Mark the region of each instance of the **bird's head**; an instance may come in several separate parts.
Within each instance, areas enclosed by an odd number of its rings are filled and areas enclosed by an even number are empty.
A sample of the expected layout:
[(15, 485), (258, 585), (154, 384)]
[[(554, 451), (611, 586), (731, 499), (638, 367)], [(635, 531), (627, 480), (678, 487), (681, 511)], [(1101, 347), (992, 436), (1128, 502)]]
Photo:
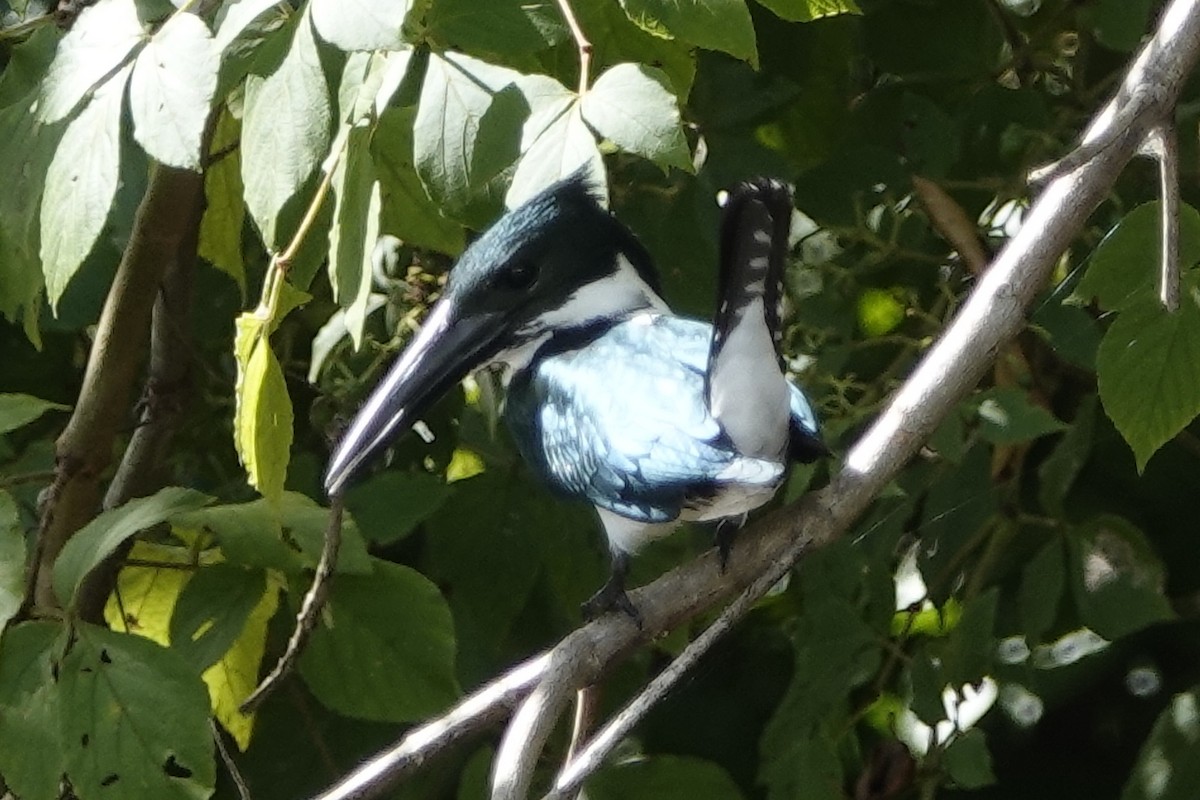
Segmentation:
[(421, 329), (363, 405), (336, 447), (326, 472), (325, 487), (329, 494), (342, 490), (358, 468), (394, 436), (407, 430), (436, 399), (476, 368), (495, 363), (518, 369), (531, 358), (536, 347), (556, 332), (586, 328), (602, 320), (619, 319), (642, 308), (661, 306), (658, 283), (650, 258), (633, 234), (600, 206), (581, 172), (552, 186), (505, 215), (468, 247), (451, 271), (441, 298), (433, 305)]

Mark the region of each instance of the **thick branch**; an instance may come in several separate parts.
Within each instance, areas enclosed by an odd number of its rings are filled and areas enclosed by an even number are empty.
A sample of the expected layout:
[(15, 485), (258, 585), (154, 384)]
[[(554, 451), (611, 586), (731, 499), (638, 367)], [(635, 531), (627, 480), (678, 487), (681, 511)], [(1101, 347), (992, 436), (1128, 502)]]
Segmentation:
[[(196, 261), (202, 204), (196, 203), (192, 210), (189, 228), (184, 233), (175, 256), (168, 265), (154, 306), (151, 326), (149, 366), (141, 398), (138, 424), (104, 496), (103, 508), (114, 508), (134, 498), (150, 495), (169, 483), (166, 464), (175, 435), (182, 423), (190, 391), (191, 353), (189, 334), (192, 282)], [(111, 555), (86, 578), (79, 590), (78, 611), (82, 619), (98, 622), (102, 620), (104, 607), (116, 583), (118, 573), (133, 542), (132, 538)]]
[[(844, 467), (824, 489), (749, 526), (735, 544), (728, 571), (722, 575), (711, 552), (630, 594), (644, 618), (641, 632), (620, 615), (609, 615), (570, 634), (536, 664), (544, 671), (546, 660), (579, 666), (571, 671), (579, 686), (594, 681), (642, 640), (669, 630), (734, 595), (782, 563), (790, 566), (810, 547), (827, 543), (848, 528), (974, 385), (1002, 347), (1024, 327), (1024, 312), (1044, 285), (1058, 259), (1082, 229), (1090, 213), (1103, 200), (1137, 146), (1170, 111), (1200, 48), (1200, 0), (1174, 0), (1163, 13), (1158, 31), (1131, 68), (1125, 86), (1154, 85), (1155, 92), (1116, 100), (1137, 103), (1138, 114), (1116, 115), (1128, 121), (1129, 130), (1098, 149), (1088, 148), (1090, 158), (1057, 175), (1032, 207), (1021, 230), (998, 255), (943, 336), (929, 352), (873, 426), (849, 452)], [(406, 754), (394, 770), (381, 756), (322, 796), (320, 800), (377, 797), (419, 757), (424, 760), (452, 745), (459, 737), (426, 738), (424, 745), (410, 734), (401, 744)], [(444, 718), (421, 727), (423, 732), (452, 724), (459, 733), (484, 727), (467, 719), (469, 711), (465, 702)], [(489, 722), (502, 715), (513, 701), (479, 703), (493, 688), (487, 686), (470, 699)], [(1125, 107), (1116, 101), (1104, 113), (1120, 112)], [(531, 684), (523, 683), (516, 695), (528, 691)], [(353, 785), (353, 794), (341, 789)]]
[(51, 584), (51, 571), (55, 560), (69, 537), (97, 513), (100, 503), (99, 479), (109, 464), (115, 434), (129, 419), (130, 391), (136, 381), (148, 338), (151, 311), (167, 264), (172, 262), (190, 228), (193, 210), (200, 203), (203, 190), (202, 174), (156, 165), (137, 213), (131, 237), (103, 307), (77, 404), (65, 430), (56, 441), (56, 477), (45, 499), (31, 581), (35, 606), (47, 610), (58, 606)]

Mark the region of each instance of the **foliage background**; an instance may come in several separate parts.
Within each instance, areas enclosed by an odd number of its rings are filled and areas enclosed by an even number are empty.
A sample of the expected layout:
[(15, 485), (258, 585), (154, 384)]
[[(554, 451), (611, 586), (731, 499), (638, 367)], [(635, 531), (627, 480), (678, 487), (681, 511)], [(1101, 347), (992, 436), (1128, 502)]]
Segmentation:
[[(603, 580), (607, 559), (589, 514), (534, 487), (497, 421), (496, 388), (484, 378), (443, 400), (427, 418), (433, 441), (410, 437), (346, 498), (352, 516), (328, 611), (295, 676), (251, 719), (234, 710), (283, 643), (326, 524), (318, 482), (329, 438), (408, 337), (456, 253), (504, 207), (584, 163), (607, 180), (612, 208), (653, 251), (675, 309), (703, 317), (713, 306), (717, 189), (758, 173), (794, 180), (800, 214), (787, 282), (793, 306), (787, 340), (800, 381), (818, 401), (835, 452), (853, 441), (970, 290), (991, 253), (1019, 226), (1028, 169), (1062, 154), (1113, 88), (1159, 6), (1149, 0), (574, 0), (571, 5), (595, 51), (582, 98), (578, 52), (556, 2), (458, 0), (362, 3), (229, 1), (175, 7), (150, 0), (101, 0), (60, 31), (37, 2), (0, 1), (0, 313), (0, 618), (0, 774), (20, 798), (56, 798), (64, 774), (79, 798), (235, 796), (216, 760), (207, 718), (214, 714), (256, 798), (313, 793), (419, 720), (580, 624), (578, 605)], [(1192, 517), (1200, 405), (1200, 216), (1187, 205), (1181, 219), (1185, 302), (1169, 315), (1155, 301), (1157, 173), (1135, 162), (1062, 263), (1021, 337), (849, 537), (806, 560), (638, 731), (620, 760), (589, 784), (589, 797), (1191, 797), (1196, 780), (1200, 571)], [(39, 495), (53, 479), (112, 483), (156, 394), (111, 410), (120, 424), (99, 446), (97, 474), (71, 473), (62, 411), (81, 407), (84, 369), (121, 261), (174, 225), (195, 252), (149, 285), (187, 286), (190, 298), (163, 315), (177, 334), (172, 357), (189, 368), (167, 448), (149, 458), (148, 478), (82, 529), (52, 562), (52, 588), (29, 598), (24, 566), (39, 559)], [(395, 797), (482, 797), (494, 742), (482, 741), (438, 761)], [(699, 621), (638, 651), (604, 683), (603, 705), (615, 709), (703, 625)], [(1200, 94), (1194, 81), (1179, 105), (1184, 199), (1195, 205)], [(709, 530), (676, 534), (635, 563), (639, 583), (711, 545)], [(134, 215), (148, 189), (202, 174), (203, 214), (172, 200)], [(84, 576), (113, 553), (123, 564), (113, 597), (89, 612)], [(829, 465), (794, 471), (784, 503), (829, 475)], [(149, 334), (134, 318), (116, 320), (114, 351)], [(979, 713), (950, 714), (942, 696), (981, 694)]]

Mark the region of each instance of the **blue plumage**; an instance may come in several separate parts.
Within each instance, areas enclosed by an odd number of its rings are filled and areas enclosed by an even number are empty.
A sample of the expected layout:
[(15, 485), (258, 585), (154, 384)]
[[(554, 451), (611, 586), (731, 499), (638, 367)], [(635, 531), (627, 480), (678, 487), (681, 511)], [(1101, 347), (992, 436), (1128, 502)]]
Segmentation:
[[(523, 456), (545, 483), (561, 494), (589, 501), (622, 516), (647, 523), (663, 523), (678, 519), (710, 519), (715, 500), (724, 492), (772, 492), (783, 476), (783, 464), (740, 455), (704, 402), (704, 380), (713, 328), (705, 322), (647, 312), (609, 327), (584, 347), (555, 352), (554, 339), (509, 384), (505, 416)], [(817, 437), (815, 414), (799, 389), (790, 387), (794, 423), (807, 437)]]

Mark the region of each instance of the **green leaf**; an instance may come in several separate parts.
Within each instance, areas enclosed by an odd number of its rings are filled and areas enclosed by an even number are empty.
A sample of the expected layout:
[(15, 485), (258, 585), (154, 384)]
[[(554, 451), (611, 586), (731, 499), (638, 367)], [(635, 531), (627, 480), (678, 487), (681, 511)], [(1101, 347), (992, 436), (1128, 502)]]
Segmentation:
[(591, 184), (601, 191), (607, 191), (606, 173), (602, 157), (591, 131), (582, 119), (579, 103), (574, 102), (541, 132), (528, 148), (524, 149), (505, 199), (507, 207), (515, 207), (552, 184), (585, 167)]
[(1052, 626), (1058, 615), (1066, 579), (1066, 568), (1062, 541), (1055, 539), (1044, 546), (1023, 568), (1018, 600), (1022, 625), (1022, 632), (1030, 643), (1037, 642)]
[(965, 604), (961, 618), (949, 636), (943, 660), (945, 679), (949, 685), (958, 686), (968, 683), (975, 683), (985, 676), (992, 664), (995, 645), (993, 634), (999, 598), (999, 589), (993, 588), (972, 598)]
[(628, 760), (612, 764), (595, 773), (585, 784), (586, 796), (592, 800), (693, 800), (698, 797), (707, 800), (741, 800), (743, 795), (727, 772), (715, 763), (690, 756), (656, 755), (648, 757)]
[(375, 559), (373, 574), (364, 576), (339, 575), (334, 581), (328, 606), (300, 661), (300, 674), (319, 701), (339, 713), (362, 719), (401, 722), (420, 719), (442, 709), (460, 693), (454, 677), (455, 638), (449, 609), (435, 585), (410, 568)]
[(615, 66), (603, 73), (582, 99), (582, 117), (600, 136), (609, 140), (627, 152), (638, 154), (664, 167), (675, 166), (688, 172), (692, 169), (690, 153), (682, 131), (676, 99), (669, 89), (666, 76), (662, 71), (639, 64), (626, 63)]
[(429, 572), (446, 588), (461, 643), (459, 657), (461, 674), (469, 676), (486, 669), (528, 601), (542, 567), (538, 537), (556, 535), (547, 518), (554, 513), (545, 507), (554, 500), (532, 493), (528, 483), (500, 473), (487, 473), (455, 485), (454, 499), (428, 520)]
[(346, 312), (344, 323), (356, 350), (361, 346), (368, 301), (372, 287), (372, 254), (379, 235), (379, 216), (380, 192), (369, 147), (371, 136), (370, 127), (357, 125), (350, 129), (346, 152), (334, 171), (332, 185), (335, 196), (334, 222), (330, 230), (329, 276), (335, 299)]
[(1152, 0), (1099, 0), (1096, 4), (1088, 9), (1087, 19), (1089, 18), (1097, 40), (1105, 46), (1114, 50), (1130, 53), (1136, 49), (1146, 34), (1151, 11), (1155, 5)]
[(1098, 400), (1096, 395), (1088, 395), (1081, 403), (1074, 421), (1051, 453), (1038, 468), (1038, 495), (1040, 504), (1057, 518), (1066, 517), (1064, 503), (1067, 496), (1092, 452), (1093, 438)]
[(1114, 640), (1154, 623), (1173, 618), (1174, 614), (1164, 592), (1166, 572), (1142, 531), (1123, 518), (1108, 514), (1098, 516), (1070, 532), (1070, 565), (1072, 591), (1083, 622), (1102, 637)]
[(1200, 290), (1184, 291), (1179, 308), (1173, 313), (1166, 312), (1156, 298), (1149, 295), (1122, 311), (1103, 337), (1097, 357), (1097, 372), (1099, 395), (1106, 413), (1133, 451), (1140, 473), (1157, 450), (1183, 430), (1200, 412), (1200, 373), (1194, 366), (1200, 362)]
[[(226, 557), (232, 562), (254, 568), (278, 570), (290, 575), (297, 575), (316, 567), (329, 522), (329, 511), (305, 496), (286, 491), (277, 505), (262, 499), (248, 503), (214, 506), (173, 518), (172, 523), (176, 529), (194, 534), (203, 531), (216, 536)], [(363, 574), (371, 572), (371, 563), (364, 543), (353, 520), (345, 517), (336, 568), (340, 572)]]
[(0, 491), (0, 633), (17, 613), (23, 603), (25, 591), (25, 569), (26, 545), (24, 533), (21, 527), (19, 511), (16, 502), (8, 492)]
[(6, 188), (0, 195), (0, 311), (13, 322), (23, 313), (27, 334), (36, 347), (41, 345), (36, 323), (41, 291), (44, 284), (40, 248), (40, 206), (49, 164), (54, 158), (65, 123), (46, 125), (39, 122), (35, 113), (39, 95), (36, 88), (23, 99), (0, 111), (0, 140), (6, 143), (0, 150), (0, 184)]
[(189, 800), (209, 796), (215, 785), (215, 769), (212, 737), (208, 726), (209, 698), (200, 677), (176, 654), (142, 637), (119, 633), (89, 624), (78, 624), (75, 642), (63, 659), (59, 680), (61, 718), (59, 723), (67, 777), (81, 798), (104, 797), (118, 786), (121, 796)]
[[(80, 13), (67, 35), (63, 37), (44, 81), (38, 115), (42, 122), (53, 122), (67, 117), (100, 81), (110, 84), (114, 81), (108, 76), (126, 61), (132, 50), (144, 41), (144, 32), (134, 0), (101, 0)], [(123, 78), (116, 93), (118, 106), (124, 84)], [(127, 70), (121, 69), (120, 74), (127, 75)]]
[(758, 60), (754, 30), (745, 0), (621, 0), (621, 4), (629, 18), (646, 31), (665, 38), (677, 38), (702, 48), (721, 51), (746, 61), (757, 68)]
[(805, 22), (846, 13), (857, 14), (863, 14), (855, 0), (758, 0), (759, 3), (783, 19), (795, 22)]
[(141, 531), (163, 522), (174, 515), (198, 509), (210, 503), (212, 498), (193, 490), (169, 486), (151, 496), (136, 499), (116, 508), (103, 512), (75, 534), (64, 547), (54, 565), (53, 582), (56, 595), (64, 605), (73, 605), (75, 592), (87, 574), (123, 542)]
[(384, 470), (347, 490), (345, 502), (365, 537), (378, 544), (389, 544), (405, 537), (419, 524), (440, 509), (452, 495), (453, 490), (440, 476), (424, 472), (402, 472), (395, 470)]
[(274, 250), (281, 249), (283, 232), (277, 229), (280, 212), (317, 169), (328, 149), (332, 114), (329, 89), (321, 63), (308, 12), (296, 18), (290, 47), (276, 69), (267, 76), (251, 74), (246, 82), (242, 136), (242, 173), (246, 204), (268, 247)]
[(250, 25), (269, 11), (275, 9), (279, 4), (277, 0), (232, 0), (223, 4), (217, 14), (214, 22), (215, 38), (219, 51), (225, 57), (232, 43), (241, 36)]
[(1031, 440), (1047, 434), (1063, 430), (1068, 427), (1046, 409), (1032, 403), (1027, 392), (1015, 387), (997, 387), (982, 392), (973, 399), (980, 425), (980, 435), (985, 439), (996, 444), (1009, 444)]
[(251, 571), (226, 563), (203, 567), (191, 577), (177, 599), (171, 616), (169, 632), (171, 647), (200, 673), (220, 660), (240, 636), (251, 613), (259, 603), (266, 589), (265, 577), (261, 571)]
[(119, 177), (121, 112), (124, 88), (132, 66), (126, 66), (100, 86), (84, 108), (67, 127), (47, 172), (41, 207), (41, 253), (47, 293), (51, 307), (55, 308), (67, 285), (91, 250), (105, 224), (116, 193)]
[(1196, 788), (1200, 781), (1200, 690), (1194, 689), (1173, 696), (1170, 703), (1159, 715), (1138, 756), (1137, 761), (1122, 791), (1121, 800), (1189, 800), (1195, 796)]
[(786, 751), (775, 754), (767, 752), (765, 738), (763, 746), (763, 760), (759, 775), (760, 781), (768, 787), (768, 800), (844, 800), (845, 794), (842, 788), (845, 778), (835, 745), (826, 734), (818, 731), (802, 736), (797, 736), (788, 741)]
[(60, 777), (63, 771), (61, 744), (59, 733), (60, 695), (55, 677), (60, 674), (59, 657), (65, 647), (65, 629), (61, 624), (41, 621), (20, 624), (6, 631), (0, 641), (0, 706), (5, 710), (0, 716), (0, 768), (9, 789), (24, 800), (58, 800)]
[(242, 248), (242, 238), (245, 207), (241, 177), (241, 152), (239, 144), (242, 123), (224, 108), (218, 118), (213, 135), (211, 151), (221, 156), (209, 165), (205, 172), (205, 208), (200, 227), (199, 255), (235, 281), (244, 298), (246, 286), (245, 267)]
[[(930, 488), (923, 505), (919, 530), (921, 545), (919, 553), (921, 572), (927, 576), (939, 576), (939, 580), (929, 586), (932, 601), (939, 606), (945, 601), (954, 582), (953, 576), (964, 568), (956, 559), (961, 548), (967, 545), (983, 526), (989, 523), (998, 508), (998, 498), (993, 486), (990, 469), (991, 446), (978, 444), (969, 450), (960, 463), (947, 465), (940, 470), (936, 481)], [(956, 571), (947, 575), (949, 569)]]
[(457, 216), (463, 213), (485, 185), (516, 159), (520, 142), (520, 128), (529, 110), (524, 99), (512, 84), (519, 74), (463, 55), (449, 53), (429, 55), (413, 130), (415, 167), (430, 197), (445, 213)]
[(1037, 306), (1031, 316), (1031, 328), (1049, 344), (1060, 357), (1069, 363), (1091, 372), (1096, 370), (1096, 356), (1102, 333), (1096, 319), (1090, 311), (1074, 303), (1051, 300)]
[(485, 4), (473, 0), (438, 0), (431, 7), (427, 17), (428, 33), (438, 41), (465, 52), (527, 57), (566, 39), (569, 34), (555, 3), (544, 0), (489, 0)]
[[(575, 0), (573, 4), (579, 23), (593, 45), (593, 69), (626, 62), (649, 64), (663, 70), (669, 76), (675, 95), (680, 98), (687, 98), (690, 94), (696, 71), (696, 51), (684, 41), (665, 39), (647, 32), (631, 21), (619, 5), (608, 0)], [(577, 55), (572, 47), (568, 55), (574, 65), (577, 61)]]
[(26, 394), (0, 394), (0, 434), (4, 434), (21, 427), (35, 420), (48, 411), (63, 411), (70, 410), (69, 406), (47, 401)]
[(312, 0), (312, 20), (317, 33), (327, 42), (344, 51), (367, 51), (379, 49), (395, 50), (403, 46), (402, 26), (411, 6), (410, 0)]
[(932, 726), (944, 718), (946, 714), (943, 698), (943, 692), (947, 684), (942, 672), (940, 659), (936, 659), (924, 650), (914, 655), (909, 671), (912, 694), (910, 708), (924, 724)]
[(442, 214), (437, 204), (431, 202), (414, 165), (413, 152), (413, 125), (416, 109), (387, 109), (379, 119), (371, 144), (380, 187), (381, 231), (416, 246), (456, 255), (466, 246), (463, 227)]
[[(1106, 235), (1091, 255), (1086, 273), (1074, 291), (1074, 296), (1088, 300), (1094, 297), (1102, 308), (1116, 310), (1144, 306), (1144, 300), (1157, 294), (1156, 289), (1160, 254), (1161, 204), (1156, 201), (1143, 204), (1130, 211)], [(1182, 270), (1187, 270), (1200, 261), (1200, 212), (1184, 202), (1179, 213), (1179, 262)]]
[(293, 411), (282, 369), (263, 329), (264, 321), (252, 312), (240, 316), (237, 321), (237, 338), (235, 345), (238, 368), (238, 377), (235, 392), (234, 442), (239, 457), (247, 472), (248, 482), (270, 502), (278, 502), (283, 492), (293, 435)]
[(983, 731), (975, 728), (956, 736), (946, 749), (943, 756), (943, 762), (947, 773), (957, 786), (966, 789), (977, 789), (991, 785), (997, 781), (993, 771), (991, 757)]
[(130, 81), (130, 107), (134, 125), (134, 137), (150, 156), (166, 165), (199, 171), (202, 165), (201, 143), (217, 83), (220, 55), (207, 26), (200, 18), (190, 13), (175, 13), (167, 20), (137, 57)]

